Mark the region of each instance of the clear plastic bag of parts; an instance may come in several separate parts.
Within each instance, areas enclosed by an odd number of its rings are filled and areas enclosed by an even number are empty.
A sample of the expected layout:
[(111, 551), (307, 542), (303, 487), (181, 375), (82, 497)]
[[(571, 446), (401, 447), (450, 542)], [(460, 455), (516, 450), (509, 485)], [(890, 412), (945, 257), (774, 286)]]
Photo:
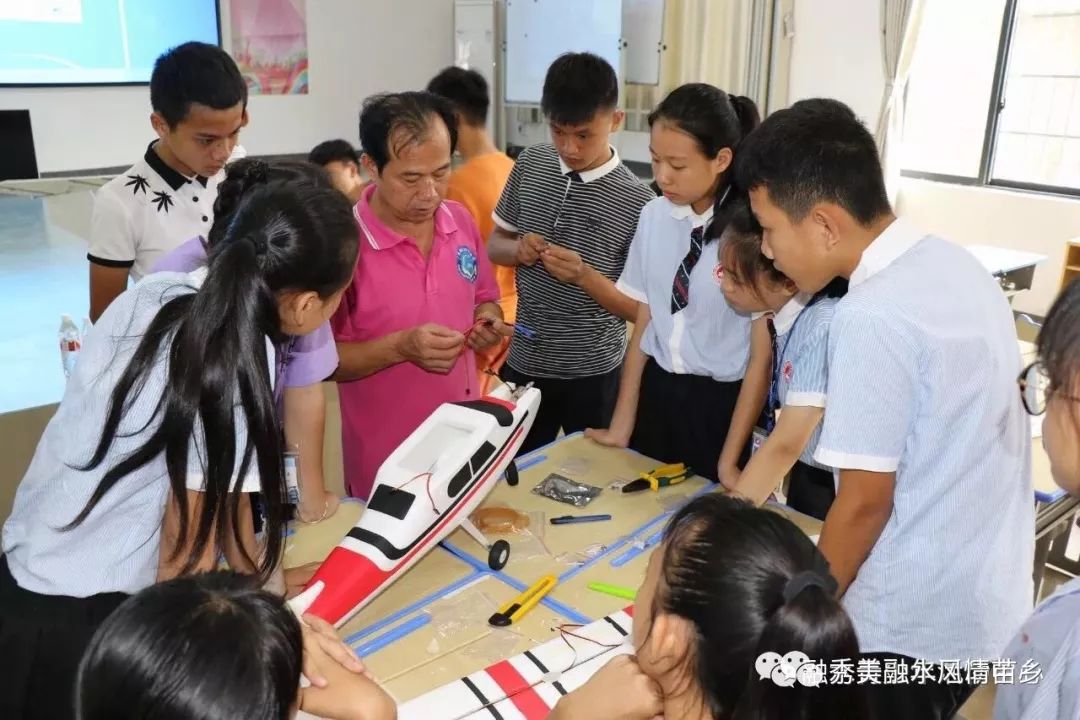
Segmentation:
[(470, 518), (481, 533), (490, 538), (504, 539), (511, 544), (510, 562), (527, 560), (552, 555), (545, 544), (546, 514), (542, 511), (523, 512), (509, 507), (498, 505), (479, 508)]
[(585, 564), (607, 550), (607, 546), (599, 543), (596, 543), (577, 550), (561, 553), (555, 557), (555, 561), (570, 567), (579, 567)]
[(588, 458), (572, 456), (568, 456), (562, 460), (558, 470), (560, 474), (570, 477), (582, 477), (586, 475), (592, 467), (592, 463)]
[(526, 637), (510, 628), (492, 628), (490, 633), (467, 646), (462, 653), (466, 656), (478, 658), (488, 665), (498, 662), (514, 655), (519, 644)]
[(456, 594), (436, 600), (426, 611), (431, 618), (431, 625), (435, 632), (435, 639), (427, 650), (432, 654), (436, 654), (442, 649), (456, 647), (468, 641), (468, 637), (477, 635), (488, 629), (487, 619), (499, 609), (490, 596), (475, 586), (465, 588)]

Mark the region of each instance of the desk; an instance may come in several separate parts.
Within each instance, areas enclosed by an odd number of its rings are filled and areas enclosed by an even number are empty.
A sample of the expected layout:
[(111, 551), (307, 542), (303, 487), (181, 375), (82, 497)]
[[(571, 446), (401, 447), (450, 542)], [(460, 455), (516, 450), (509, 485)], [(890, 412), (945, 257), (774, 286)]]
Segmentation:
[(984, 245), (965, 246), (999, 282), (1004, 292), (1011, 297), (1017, 292), (1031, 288), (1036, 266), (1048, 258), (1037, 254)]
[[(583, 482), (606, 488), (616, 477), (630, 479), (660, 463), (628, 450), (604, 449), (575, 434), (521, 459), (520, 484), (514, 488), (501, 483), (484, 504), (503, 504), (524, 511), (543, 511), (546, 515), (611, 513), (612, 521), (579, 525), (545, 526), (545, 542), (554, 556), (600, 542), (606, 549), (582, 566), (566, 565), (549, 556), (524, 559), (512, 556), (503, 572), (495, 573), (486, 568), (486, 552), (460, 530), (442, 547), (438, 547), (343, 626), (340, 633), (353, 648), (378, 648), (363, 654), (365, 663), (400, 703), (551, 639), (560, 623), (585, 623), (626, 607), (628, 601), (586, 589), (589, 582), (604, 582), (637, 588), (643, 577), (649, 553), (640, 551), (632, 560), (613, 568), (612, 561), (635, 546), (633, 541), (656, 533), (681, 501), (715, 487), (699, 477), (656, 493), (648, 491), (627, 495), (606, 489), (586, 508), (578, 509), (529, 492), (549, 473), (562, 471)], [(333, 517), (315, 526), (293, 524), (287, 534), (285, 563), (288, 567), (323, 559), (358, 519), (363, 505), (347, 500)], [(561, 581), (545, 601), (507, 631), (491, 629), (485, 621), (494, 610), (544, 574), (555, 574)], [(806, 533), (817, 534), (821, 523), (779, 506), (770, 507), (791, 517)], [(379, 648), (382, 640), (401, 630), (402, 636)]]
[[(590, 545), (603, 546), (601, 556), (605, 557), (617, 551), (651, 528), (660, 529), (663, 517), (693, 494), (712, 487), (711, 482), (699, 477), (693, 477), (678, 485), (656, 492), (646, 491), (627, 495), (606, 488), (617, 479), (630, 480), (658, 466), (658, 462), (632, 451), (604, 448), (576, 433), (520, 459), (520, 485), (513, 487), (500, 483), (482, 506), (508, 506), (523, 512), (540, 512), (544, 514), (544, 542), (552, 555), (522, 560), (514, 556), (513, 550), (503, 573), (520, 582), (528, 584), (549, 573), (564, 580), (581, 569), (555, 560), (558, 556), (579, 551)], [(532, 489), (551, 473), (557, 473), (603, 489), (600, 495), (585, 508), (579, 508), (532, 493)], [(487, 551), (469, 538), (462, 529), (450, 536), (447, 544), (454, 549), (470, 556), (478, 563), (487, 563)], [(591, 523), (550, 526), (550, 517), (584, 514), (611, 514), (613, 520)]]

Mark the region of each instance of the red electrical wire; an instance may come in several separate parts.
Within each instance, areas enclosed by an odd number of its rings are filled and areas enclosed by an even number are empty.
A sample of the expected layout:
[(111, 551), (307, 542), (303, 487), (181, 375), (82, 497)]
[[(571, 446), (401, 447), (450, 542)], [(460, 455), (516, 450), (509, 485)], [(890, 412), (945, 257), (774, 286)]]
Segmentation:
[(414, 481), (425, 477), (425, 490), (433, 510), (436, 514), (440, 514), (432, 495), (430, 485), (433, 478), (433, 473), (429, 471), (430, 472), (419, 473), (395, 488), (395, 490), (400, 490)]

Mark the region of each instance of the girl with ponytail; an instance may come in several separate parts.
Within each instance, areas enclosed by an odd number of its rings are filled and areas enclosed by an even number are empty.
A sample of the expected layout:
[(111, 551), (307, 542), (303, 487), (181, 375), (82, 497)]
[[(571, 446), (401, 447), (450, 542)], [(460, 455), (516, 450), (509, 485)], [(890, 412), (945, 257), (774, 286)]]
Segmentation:
[[(326, 401), (322, 384), (337, 368), (339, 361), (333, 334), (328, 322), (312, 333), (288, 340), (280, 357), (282, 390), (279, 411), (286, 448), (298, 452), (299, 495), (295, 514), (303, 522), (318, 522), (333, 515), (339, 504), (339, 497), (325, 488), (322, 462), (326, 411)], [(320, 187), (332, 187), (330, 178), (323, 168), (307, 162), (284, 161), (271, 163), (247, 158), (232, 162), (225, 170), (226, 176), (219, 186), (214, 208), (215, 218), (223, 219), (211, 228), (207, 238), (194, 237), (158, 260), (152, 271), (192, 272), (206, 265), (209, 249), (219, 241), (228, 226), (227, 222), (247, 193), (270, 182), (308, 182)]]
[(632, 638), (636, 656), (618, 656), (595, 674), (586, 684), (561, 700), (550, 720), (604, 719), (649, 720), (657, 716), (694, 720), (865, 720), (870, 717), (862, 685), (813, 685), (812, 674), (799, 652), (815, 663), (850, 660), (852, 668), (858, 664), (858, 644), (853, 625), (835, 595), (836, 585), (823, 556), (803, 532), (781, 515), (726, 496), (712, 493), (696, 498), (675, 514), (666, 528), (663, 542), (653, 554), (635, 601)]
[[(247, 193), (232, 214), (215, 219), (208, 265), (192, 274), (160, 273), (149, 276), (114, 301), (91, 330), (58, 410), (42, 436), (3, 530), (3, 556), (0, 560), (0, 646), (22, 672), (0, 676), (0, 717), (72, 717), (75, 668), (92, 632), (125, 597), (160, 580), (213, 568), (222, 552), (231, 567), (266, 581), (279, 563), (285, 517), (282, 443), (274, 405), (281, 388), (276, 359), (288, 337), (310, 334), (332, 315), (353, 273), (357, 254), (357, 231), (348, 201), (335, 190), (306, 183), (271, 182)], [(248, 492), (260, 492), (267, 522), (265, 548), (255, 546)]]
[(691, 83), (673, 90), (649, 116), (652, 169), (662, 195), (644, 207), (618, 288), (640, 303), (624, 365), (617, 404), (609, 429), (589, 429), (586, 434), (602, 445), (631, 448), (665, 462), (684, 462), (698, 474), (714, 481), (733, 482), (748, 458), (750, 434), (765, 402), (772, 345), (764, 322), (751, 331), (751, 318), (728, 305), (721, 290), (722, 270), (717, 256), (735, 194), (731, 185), (731, 168), (739, 143), (761, 120), (753, 100), (734, 96), (706, 83)]

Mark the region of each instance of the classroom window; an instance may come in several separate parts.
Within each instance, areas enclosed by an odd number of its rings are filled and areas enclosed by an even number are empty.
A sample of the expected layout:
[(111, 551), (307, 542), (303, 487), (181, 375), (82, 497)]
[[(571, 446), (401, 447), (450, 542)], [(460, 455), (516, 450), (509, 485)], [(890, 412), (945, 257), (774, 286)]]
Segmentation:
[(1080, 0), (927, 0), (907, 89), (902, 156), (905, 175), (963, 183), (989, 185), (1080, 195)]

